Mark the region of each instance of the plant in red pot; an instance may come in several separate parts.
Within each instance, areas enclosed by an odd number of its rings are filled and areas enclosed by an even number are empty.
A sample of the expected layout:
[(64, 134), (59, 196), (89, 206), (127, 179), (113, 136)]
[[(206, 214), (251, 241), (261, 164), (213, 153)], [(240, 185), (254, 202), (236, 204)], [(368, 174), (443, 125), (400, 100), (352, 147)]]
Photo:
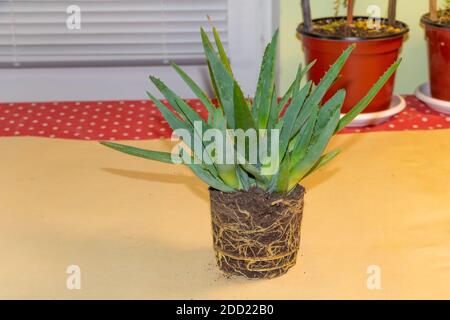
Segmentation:
[(425, 27), (428, 44), (430, 79), (431, 95), (438, 100), (450, 101), (450, 0), (446, 0), (444, 7), (440, 10), (438, 10), (437, 0), (430, 0), (430, 13), (425, 14), (421, 20)]
[[(297, 28), (298, 34), (302, 42), (305, 55), (305, 60), (309, 63), (317, 59), (315, 67), (308, 72), (309, 77), (314, 83), (318, 83), (332, 63), (346, 47), (356, 43), (356, 48), (347, 63), (340, 77), (327, 93), (325, 99), (329, 98), (334, 95), (339, 88), (345, 88), (348, 93), (342, 109), (343, 114), (349, 112), (376, 80), (376, 75), (381, 73), (398, 58), (405, 36), (409, 30), (407, 25), (396, 20), (396, 0), (389, 0), (389, 19), (381, 18), (380, 9), (374, 6), (374, 17), (354, 16), (354, 0), (334, 1), (337, 10), (343, 3), (347, 9), (347, 17), (337, 16), (311, 20), (311, 9), (309, 0), (302, 0), (303, 22)], [(393, 96), (394, 76), (383, 88), (364, 112), (369, 113), (383, 111), (389, 109)]]

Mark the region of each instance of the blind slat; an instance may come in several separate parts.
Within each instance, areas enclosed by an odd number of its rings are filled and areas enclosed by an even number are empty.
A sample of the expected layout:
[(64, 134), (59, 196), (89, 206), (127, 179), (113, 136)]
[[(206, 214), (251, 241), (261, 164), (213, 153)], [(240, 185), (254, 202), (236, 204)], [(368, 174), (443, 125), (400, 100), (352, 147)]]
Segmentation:
[[(228, 47), (227, 36), (228, 32), (227, 9), (228, 5), (227, 0), (75, 0), (68, 1), (63, 0), (0, 0), (0, 67), (23, 66), (58, 66), (62, 63), (69, 65), (130, 65), (138, 63), (153, 64), (165, 64), (171, 62), (182, 64), (199, 63), (204, 64), (199, 28), (203, 26), (209, 29), (210, 24), (206, 16), (210, 16), (222, 37), (225, 47)], [(71, 31), (67, 26), (68, 15), (65, 10), (71, 5), (78, 5), (81, 9), (81, 29)]]
[[(109, 23), (91, 23), (83, 22), (81, 29), (76, 31), (70, 30), (64, 25), (60, 23), (36, 23), (16, 24), (14, 28), (16, 34), (34, 34), (39, 35), (44, 34), (65, 34), (69, 35), (82, 34), (112, 34), (135, 33), (177, 33), (188, 33), (195, 32), (198, 36), (199, 30), (199, 23), (191, 21), (177, 21), (163, 26), (161, 22), (139, 22), (119, 23), (115, 22)], [(11, 35), (11, 23), (4, 21), (0, 23), (0, 34)], [(214, 24), (220, 33), (225, 35), (227, 32), (227, 26), (226, 21), (214, 21)]]
[[(69, 5), (77, 5), (81, 8), (83, 12), (117, 12), (140, 11), (153, 11), (160, 12), (162, 7), (167, 11), (181, 11), (185, 12), (194, 11), (211, 11), (218, 10), (227, 11), (227, 2), (219, 0), (177, 0), (161, 1), (143, 0), (139, 1), (127, 0), (108, 1), (94, 0), (56, 0), (50, 1), (42, 0), (30, 1), (12, 0), (15, 12), (20, 13), (65, 12)], [(8, 5), (9, 0), (2, 0), (0, 3), (0, 12), (9, 12)]]

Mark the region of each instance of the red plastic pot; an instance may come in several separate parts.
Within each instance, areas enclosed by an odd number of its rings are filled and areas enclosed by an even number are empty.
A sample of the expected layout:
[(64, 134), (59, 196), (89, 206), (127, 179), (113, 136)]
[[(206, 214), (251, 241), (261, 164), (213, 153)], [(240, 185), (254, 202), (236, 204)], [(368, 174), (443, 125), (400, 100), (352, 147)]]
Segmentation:
[[(407, 25), (403, 23), (404, 29), (401, 33), (371, 39), (327, 37), (308, 32), (301, 23), (297, 30), (300, 33), (307, 64), (317, 59), (316, 65), (310, 70), (308, 75), (310, 80), (317, 84), (323, 77), (330, 67), (338, 58), (346, 48), (352, 44), (356, 44), (356, 48), (348, 59), (340, 77), (327, 93), (324, 99), (328, 100), (338, 89), (345, 88), (347, 93), (342, 112), (345, 113), (352, 109), (367, 93), (374, 84), (393, 63), (397, 60), (406, 34), (409, 30)], [(393, 76), (365, 110), (365, 113), (387, 110), (390, 106), (393, 94), (395, 80), (395, 76)], [(315, 19), (314, 21), (326, 20), (334, 18)]]
[(424, 23), (426, 31), (426, 36), (428, 43), (429, 66), (431, 93), (434, 98), (442, 100), (450, 101), (450, 27), (430, 21), (425, 14), (422, 18), (422, 23)]

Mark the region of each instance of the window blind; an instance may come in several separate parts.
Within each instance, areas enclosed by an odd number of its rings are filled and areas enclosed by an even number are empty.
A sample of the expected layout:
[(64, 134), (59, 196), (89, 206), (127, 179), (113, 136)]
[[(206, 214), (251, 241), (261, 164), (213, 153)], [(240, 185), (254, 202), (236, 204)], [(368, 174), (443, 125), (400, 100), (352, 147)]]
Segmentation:
[[(152, 65), (162, 65), (174, 62), (181, 64), (205, 64), (199, 32), (200, 26), (209, 28), (208, 15), (218, 30), (227, 48), (228, 43), (227, 0), (52, 0), (0, 0), (0, 67), (71, 66)], [(80, 10), (79, 29), (69, 29), (67, 21), (73, 17), (74, 12), (67, 13), (67, 8), (76, 5)]]

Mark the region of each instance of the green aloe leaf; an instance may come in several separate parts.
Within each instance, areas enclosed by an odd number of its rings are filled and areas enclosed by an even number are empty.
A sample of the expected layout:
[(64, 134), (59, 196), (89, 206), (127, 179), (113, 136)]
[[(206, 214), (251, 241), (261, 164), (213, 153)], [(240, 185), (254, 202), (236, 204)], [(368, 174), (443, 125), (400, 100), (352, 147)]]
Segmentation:
[[(168, 123), (172, 130), (183, 129), (189, 132), (192, 138), (191, 145), (188, 145), (194, 152), (192, 144), (204, 145), (206, 147), (204, 143), (200, 134), (194, 130), (194, 129), (191, 125), (184, 122), (179, 118), (167, 107), (158, 99), (153, 95), (149, 92), (147, 92), (149, 97), (155, 104), (160, 111), (163, 116)], [(218, 174), (217, 169), (214, 164), (208, 164), (207, 167), (211, 174), (217, 176)], [(210, 163), (214, 163), (213, 162), (210, 158)], [(174, 104), (177, 106), (177, 103)]]
[(171, 65), (190, 88), (192, 91), (198, 98), (206, 108), (208, 111), (208, 123), (211, 124), (212, 122), (213, 116), (216, 109), (216, 108), (206, 94), (192, 79), (192, 78), (187, 75), (178, 65), (174, 64)]
[(199, 114), (195, 111), (182, 99), (170, 89), (160, 79), (150, 76), (150, 79), (167, 100), (169, 104), (173, 107), (184, 120), (189, 122), (193, 126), (195, 122), (199, 122), (206, 125), (205, 121), (201, 118)]
[(345, 99), (345, 90), (341, 89), (336, 92), (325, 104), (320, 110), (317, 107), (310, 116), (306, 124), (302, 129), (299, 134), (292, 154), (292, 164), (295, 164), (301, 160), (305, 156), (307, 152), (312, 139), (313, 139), (312, 131), (319, 132), (328, 124), (330, 116), (334, 113), (335, 108), (338, 106), (342, 106)]
[(241, 167), (247, 172), (253, 176), (260, 184), (264, 185), (268, 185), (269, 183), (269, 179), (261, 174), (260, 170), (258, 168), (251, 164), (247, 163), (243, 164), (241, 164)]
[(217, 166), (218, 170), (218, 174), (221, 179), (228, 185), (236, 189), (240, 189), (241, 183), (237, 170), (239, 170), (235, 164), (218, 164)]
[(236, 190), (223, 182), (218, 180), (200, 165), (192, 164), (187, 164), (187, 165), (196, 176), (203, 181), (208, 185), (215, 189), (225, 192), (233, 192)]
[(238, 176), (241, 182), (242, 186), (245, 191), (247, 191), (250, 189), (251, 185), (251, 183), (249, 177), (243, 168), (239, 166), (237, 166), (237, 170)]
[(282, 118), (284, 123), (280, 134), (280, 147), (279, 149), (280, 159), (283, 159), (287, 150), (289, 143), (291, 140), (295, 122), (298, 116), (307, 97), (312, 84), (311, 80), (305, 85), (299, 93), (295, 95), (291, 103)]
[(218, 95), (226, 117), (228, 126), (233, 129), (235, 128), (234, 105), (234, 80), (213, 49), (210, 41), (205, 31), (201, 29), (202, 40), (205, 53), (208, 62), (209, 62), (213, 78), (217, 87)]
[(257, 123), (257, 127), (260, 129), (266, 129), (269, 120), (271, 104), (272, 100), (275, 80), (276, 54), (277, 50), (279, 32), (277, 30), (274, 35), (271, 42), (267, 45), (262, 62), (257, 88), (254, 99), (253, 110), (253, 115)]
[(187, 125), (180, 119), (180, 116), (172, 111), (167, 107), (157, 98), (149, 92), (147, 91), (148, 96), (160, 111), (164, 118), (168, 123), (172, 130), (183, 129), (189, 130), (187, 129), (189, 129)]
[(291, 97), (295, 95), (297, 93), (294, 93), (294, 89), (298, 87), (301, 82), (301, 81), (310, 69), (315, 65), (316, 61), (316, 60), (312, 61), (308, 66), (303, 69), (301, 64), (300, 64), (294, 81), (288, 89), (280, 100), (277, 110), (277, 113), (280, 117), (280, 113), (281, 113)]
[(279, 193), (284, 193), (288, 191), (290, 176), (290, 172), (291, 160), (289, 155), (288, 153), (280, 165), (280, 169), (276, 176), (273, 178), (273, 182), (272, 191)]
[(343, 104), (346, 96), (346, 90), (344, 89), (340, 89), (320, 108), (320, 112), (319, 117), (316, 124), (316, 130), (320, 130), (325, 126), (327, 125), (329, 120), (329, 116), (335, 112), (336, 106), (341, 106), (339, 107), (340, 109)]
[(337, 105), (332, 108), (326, 110), (322, 109), (319, 112), (319, 119), (324, 117), (328, 118), (327, 124), (322, 128), (316, 128), (311, 139), (311, 143), (304, 158), (297, 163), (291, 171), (291, 178), (289, 184), (289, 190), (293, 189), (299, 182), (311, 169), (320, 158), (330, 139), (333, 135), (340, 119), (340, 110), (342, 105)]
[(233, 75), (233, 73), (226, 53), (218, 32), (217, 33), (217, 29), (214, 27), (211, 29), (213, 30), (213, 34), (218, 51), (220, 57), (223, 64), (226, 68), (232, 77)]
[[(186, 122), (189, 126), (190, 132), (192, 132), (193, 139), (198, 142), (197, 145), (202, 145), (206, 149), (210, 143), (203, 141), (203, 133), (199, 127), (194, 125), (196, 122), (201, 124), (204, 130), (212, 129), (188, 104), (171, 90), (160, 80), (151, 76), (150, 78), (155, 85), (161, 92), (178, 113), (184, 118)], [(208, 153), (204, 153), (201, 158), (202, 160), (205, 155), (209, 170), (212, 174), (216, 175), (217, 173), (214, 167), (217, 169), (217, 167), (211, 157)], [(220, 176), (220, 169), (219, 174)]]
[(300, 87), (299, 87), (301, 82), (304, 77), (315, 64), (316, 60), (312, 61), (307, 67), (303, 68), (302, 69), (302, 65), (299, 66), (296, 77), (294, 81), (281, 99), (278, 105), (277, 112), (278, 115), (280, 116), (284, 108), (291, 97), (293, 97), (299, 93)]
[(338, 155), (340, 154), (341, 150), (337, 149), (338, 150), (334, 150), (322, 156), (321, 157), (311, 170), (305, 175), (305, 178), (325, 165), (332, 160)]
[(294, 98), (296, 95), (300, 93), (300, 86), (301, 82), (305, 76), (315, 64), (316, 62), (316, 60), (315, 60), (309, 64), (304, 68), (300, 65), (299, 69), (297, 73), (296, 78), (293, 84), (292, 98)]
[(294, 134), (298, 133), (306, 120), (312, 112), (313, 108), (318, 106), (329, 89), (338, 76), (346, 62), (351, 53), (354, 49), (356, 45), (350, 45), (341, 55), (335, 63), (331, 67), (317, 86), (312, 92), (308, 98), (302, 111), (296, 122), (294, 130)]
[(272, 91), (272, 95), (269, 119), (267, 125), (267, 130), (273, 129), (279, 119), (279, 115), (278, 108), (279, 108), (278, 101), (278, 97), (275, 83)]
[(307, 152), (309, 147), (314, 130), (318, 116), (319, 110), (318, 108), (315, 108), (305, 124), (297, 135), (292, 141), (293, 145), (291, 155), (291, 168), (297, 164), (301, 159), (303, 159)]
[(249, 105), (238, 83), (234, 80), (234, 104), (235, 126), (236, 129), (241, 129), (245, 131), (249, 129), (254, 129), (255, 127), (254, 121), (250, 110)]
[(171, 153), (164, 152), (152, 151), (126, 145), (109, 142), (100, 142), (100, 144), (120, 152), (130, 155), (146, 159), (153, 160), (165, 163), (173, 164), (172, 157)]
[(400, 59), (392, 65), (387, 70), (384, 74), (369, 91), (367, 95), (348, 113), (341, 119), (338, 126), (336, 131), (338, 132), (345, 128), (349, 124), (369, 105), (383, 87), (398, 68), (401, 63), (402, 59)]

